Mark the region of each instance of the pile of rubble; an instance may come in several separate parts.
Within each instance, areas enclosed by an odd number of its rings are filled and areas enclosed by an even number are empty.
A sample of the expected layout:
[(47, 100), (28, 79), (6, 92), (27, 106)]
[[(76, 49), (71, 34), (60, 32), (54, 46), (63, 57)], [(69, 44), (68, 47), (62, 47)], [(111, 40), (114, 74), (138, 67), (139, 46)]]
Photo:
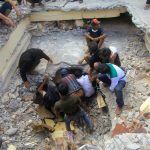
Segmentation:
[[(136, 121), (137, 126), (141, 124), (144, 128), (144, 132), (149, 132), (150, 124), (149, 119), (143, 118), (137, 118), (139, 114), (139, 109), (141, 105), (150, 95), (150, 86), (149, 82), (150, 74), (150, 62), (147, 51), (144, 45), (143, 37), (143, 33), (141, 32), (132, 25), (127, 24), (126, 21), (123, 22), (115, 20), (104, 20), (103, 25), (108, 36), (106, 41), (106, 45), (113, 45), (117, 47), (119, 51), (120, 57), (122, 61), (122, 65), (127, 69), (128, 73), (128, 83), (126, 87), (124, 95), (125, 99), (125, 107), (123, 111), (121, 116), (116, 118), (114, 114), (115, 107), (116, 105), (115, 100), (115, 96), (103, 87), (102, 89), (106, 96), (106, 100), (108, 104), (109, 108), (109, 114), (104, 114), (97, 108), (96, 101), (94, 101), (89, 108), (89, 113), (92, 118), (94, 122), (95, 128), (95, 132), (90, 135), (80, 131), (78, 132), (82, 133), (77, 135), (76, 145), (79, 147), (85, 144), (95, 144), (100, 149), (103, 147), (107, 149), (111, 149), (115, 148), (117, 142), (123, 137), (130, 139), (130, 137), (133, 139), (137, 136), (139, 140), (139, 144), (135, 145), (132, 145), (138, 148), (143, 145), (142, 142), (149, 143), (149, 140), (145, 141), (145, 137), (147, 137), (150, 135), (142, 134), (130, 134), (118, 135), (117, 137), (110, 140), (111, 136), (109, 131), (111, 128), (111, 121), (113, 130), (117, 124), (122, 124), (123, 120), (127, 125)], [(52, 145), (54, 144), (51, 138), (51, 134), (48, 131), (37, 133), (34, 132), (31, 126), (32, 121), (41, 121), (41, 119), (37, 113), (37, 105), (33, 104), (32, 100), (34, 96), (34, 92), (38, 83), (42, 81), (43, 77), (42, 75), (38, 75), (28, 76), (31, 83), (32, 83), (32, 87), (28, 90), (24, 87), (18, 72), (12, 78), (10, 84), (6, 91), (1, 94), (0, 109), (0, 133), (3, 140), (2, 149), (6, 149), (10, 147), (16, 148), (20, 150), (33, 149), (42, 149), (47, 145)], [(41, 46), (45, 42), (44, 46), (44, 50), (49, 50), (49, 42), (57, 43), (57, 45), (53, 44), (54, 48), (57, 47), (62, 47), (62, 43), (59, 39), (60, 34), (55, 34), (59, 31), (69, 39), (65, 44), (71, 44), (71, 41), (83, 41), (83, 33), (77, 32), (79, 31), (75, 29), (67, 32), (61, 30), (59, 28), (57, 32), (53, 32), (47, 36), (41, 33), (37, 33), (40, 35), (40, 41), (38, 36), (33, 36), (31, 46), (36, 45), (37, 40), (39, 40), (38, 44), (42, 43)], [(50, 41), (48, 40), (46, 41), (44, 36), (49, 37)], [(123, 141), (121, 143), (126, 148), (128, 148)], [(77, 43), (71, 47), (78, 47), (78, 43)], [(68, 51), (68, 55), (72, 55), (72, 51)], [(134, 139), (130, 141), (134, 144)], [(66, 41), (62, 39), (64, 43)], [(53, 47), (50, 48), (53, 50)], [(134, 120), (135, 117), (137, 120)], [(75, 36), (71, 36), (74, 34)], [(55, 38), (51, 38), (55, 36)], [(72, 38), (70, 41), (70, 37)], [(81, 46), (85, 41), (81, 45)]]

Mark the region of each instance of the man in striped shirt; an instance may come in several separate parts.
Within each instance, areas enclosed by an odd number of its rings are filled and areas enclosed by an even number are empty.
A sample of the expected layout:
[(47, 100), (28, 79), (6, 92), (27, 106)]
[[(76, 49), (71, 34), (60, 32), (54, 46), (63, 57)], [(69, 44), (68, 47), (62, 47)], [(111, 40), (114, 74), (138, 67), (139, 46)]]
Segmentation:
[(126, 84), (126, 75), (124, 71), (119, 67), (113, 64), (109, 63), (105, 64), (95, 63), (94, 66), (95, 70), (99, 73), (100, 73), (99, 78), (99, 80), (108, 85), (110, 90), (113, 92), (115, 92), (116, 98), (116, 102), (118, 106), (117, 106), (116, 110), (116, 114), (119, 115), (121, 112), (121, 110), (124, 105), (123, 97), (123, 93), (122, 91)]
[(69, 74), (69, 72), (66, 68), (62, 68), (64, 69), (61, 69), (60, 73), (61, 73), (62, 78), (60, 82), (62, 83), (66, 83), (68, 85), (69, 89), (69, 95), (75, 95), (81, 97), (84, 95), (83, 92), (83, 91), (79, 83), (78, 83), (74, 74)]

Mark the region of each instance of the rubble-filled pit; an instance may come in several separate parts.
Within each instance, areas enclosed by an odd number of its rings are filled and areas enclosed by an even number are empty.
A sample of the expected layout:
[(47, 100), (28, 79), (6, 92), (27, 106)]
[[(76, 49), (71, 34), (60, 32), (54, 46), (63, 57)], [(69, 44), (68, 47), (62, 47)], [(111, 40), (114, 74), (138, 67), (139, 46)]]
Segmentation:
[[(126, 118), (127, 122), (131, 121), (133, 117), (138, 115), (139, 108), (142, 103), (150, 94), (150, 60), (148, 55), (148, 51), (146, 50), (143, 38), (144, 34), (140, 30), (135, 27), (127, 17), (123, 16), (118, 18), (112, 19), (102, 19), (101, 24), (107, 36), (105, 43), (105, 46), (113, 46), (117, 47), (121, 60), (122, 66), (126, 68), (128, 72), (128, 82), (124, 92), (125, 107), (121, 116)], [(46, 149), (47, 144), (49, 145), (49, 149), (52, 149), (53, 143), (50, 135), (47, 131), (43, 133), (34, 133), (31, 126), (31, 122), (40, 120), (40, 118), (37, 114), (35, 110), (38, 107), (31, 100), (33, 97), (35, 88), (38, 83), (42, 81), (43, 77), (42, 75), (36, 75), (28, 76), (31, 83), (32, 83), (32, 87), (28, 90), (24, 87), (20, 77), (17, 71), (12, 78), (10, 83), (5, 93), (1, 96), (0, 107), (0, 128), (4, 129), (0, 132), (4, 141), (1, 149), (6, 149), (12, 143), (18, 150), (35, 149)], [(85, 31), (79, 28), (75, 28), (70, 24), (63, 24), (51, 25), (54, 23), (45, 23), (45, 27), (38, 27), (42, 30), (36, 30), (32, 31), (32, 38), (29, 47), (40, 48), (51, 57), (54, 61), (56, 63), (63, 61), (71, 63), (76, 64), (84, 54), (84, 50), (83, 49), (87, 47), (86, 42), (84, 36)], [(109, 130), (111, 129), (116, 118), (115, 117), (114, 112), (116, 104), (114, 94), (110, 93), (107, 89), (103, 87), (102, 89), (106, 96), (106, 100), (108, 104), (109, 108), (109, 114), (104, 114), (99, 110), (95, 99), (89, 108), (89, 113), (94, 123), (95, 131), (92, 135), (83, 133), (77, 134), (77, 138), (76, 143), (79, 146), (87, 143), (90, 144), (95, 144), (100, 146), (104, 146), (104, 141), (110, 138), (110, 134)], [(150, 128), (150, 123), (145, 122), (147, 128)], [(38, 24), (30, 25), (32, 26), (36, 25), (39, 26), (39, 22)], [(61, 29), (66, 28), (66, 30)], [(66, 27), (62, 27), (65, 25)]]

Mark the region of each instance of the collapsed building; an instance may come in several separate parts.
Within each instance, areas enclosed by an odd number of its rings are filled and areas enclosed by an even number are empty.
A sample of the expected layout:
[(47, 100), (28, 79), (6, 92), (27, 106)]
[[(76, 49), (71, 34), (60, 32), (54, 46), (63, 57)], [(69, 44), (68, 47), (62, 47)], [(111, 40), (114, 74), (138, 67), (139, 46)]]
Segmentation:
[[(74, 2), (74, 3), (64, 0), (54, 2), (48, 2), (44, 3), (44, 8), (36, 7), (32, 10), (27, 6), (19, 6), (23, 13), (23, 17), (16, 21), (17, 25), (15, 29), (1, 27), (0, 44), (0, 65), (1, 63), (0, 72), (1, 102), (1, 128), (4, 128), (3, 136), (5, 141), (4, 148), (11, 146), (16, 145), (17, 149), (44, 149), (47, 142), (48, 149), (52, 149), (49, 145), (53, 145), (51, 139), (44, 135), (39, 137), (35, 134), (31, 134), (32, 130), (30, 125), (33, 120), (40, 120), (40, 118), (35, 111), (35, 105), (29, 100), (33, 98), (34, 84), (28, 92), (23, 86), (21, 80), (18, 75), (17, 67), (20, 56), (27, 48), (33, 47), (43, 49), (54, 61), (55, 66), (53, 68), (43, 61), (37, 69), (41, 73), (33, 80), (42, 80), (42, 75), (46, 73), (53, 74), (57, 68), (57, 64), (64, 62), (71, 64), (77, 64), (78, 60), (84, 55), (83, 49), (87, 46), (84, 37), (83, 23), (82, 19), (101, 18), (102, 20), (102, 24), (108, 35), (108, 40), (106, 41), (106, 45), (115, 45), (120, 51), (121, 59), (129, 71), (129, 81), (125, 95), (127, 108), (119, 119), (115, 117), (113, 111), (114, 104), (112, 101), (113, 98), (107, 90), (105, 94), (107, 98), (108, 104), (112, 110), (106, 115), (102, 115), (96, 104), (92, 104), (90, 114), (93, 118), (96, 127), (97, 127), (95, 135), (82, 136), (76, 141), (82, 141), (75, 144), (82, 149), (131, 149), (149, 149), (150, 138), (149, 129), (149, 120), (143, 119), (141, 115), (139, 118), (139, 107), (150, 95), (150, 62), (149, 58), (150, 44), (150, 27), (149, 10), (143, 10), (144, 2), (118, 0), (109, 1), (105, 0), (86, 0), (81, 4)], [(137, 127), (133, 133), (124, 128), (123, 131), (118, 132), (119, 128), (115, 125), (122, 122), (133, 124), (140, 125), (142, 119), (145, 121), (143, 121), (144, 131)], [(114, 130), (114, 135), (118, 135), (111, 139), (110, 130), (116, 128), (118, 133)], [(142, 132), (142, 134), (136, 133), (134, 132)], [(57, 145), (58, 141), (54, 144)]]

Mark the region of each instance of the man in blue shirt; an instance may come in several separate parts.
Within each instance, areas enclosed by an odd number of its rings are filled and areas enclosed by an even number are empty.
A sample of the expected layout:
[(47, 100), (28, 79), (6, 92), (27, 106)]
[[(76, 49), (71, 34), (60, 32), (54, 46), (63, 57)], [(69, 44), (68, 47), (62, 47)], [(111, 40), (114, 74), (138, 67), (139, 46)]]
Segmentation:
[(92, 26), (88, 31), (88, 33), (86, 35), (86, 40), (89, 47), (91, 41), (96, 41), (98, 45), (98, 48), (102, 48), (101, 47), (104, 42), (104, 38), (105, 40), (106, 36), (103, 31), (103, 30), (100, 26), (100, 21), (96, 20), (98, 19), (93, 19), (91, 24)]

